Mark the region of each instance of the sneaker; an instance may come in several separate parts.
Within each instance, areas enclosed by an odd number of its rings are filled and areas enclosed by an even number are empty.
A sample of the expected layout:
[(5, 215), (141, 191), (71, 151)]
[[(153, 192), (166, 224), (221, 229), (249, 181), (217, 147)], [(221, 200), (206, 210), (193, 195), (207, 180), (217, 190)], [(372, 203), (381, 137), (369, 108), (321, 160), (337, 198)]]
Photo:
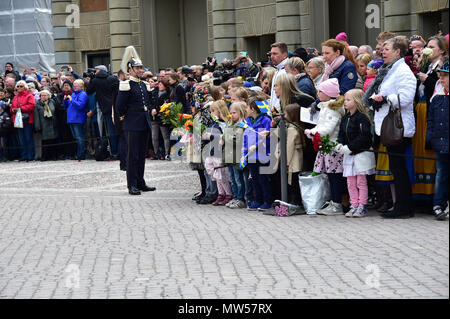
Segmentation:
[(439, 221), (443, 221), (446, 220), (447, 214), (448, 213), (439, 206), (435, 206), (433, 209), (435, 215), (435, 219)]
[(258, 208), (257, 207), (258, 211), (264, 211), (268, 210), (272, 208), (272, 205), (269, 203), (265, 203), (261, 205)]
[(345, 217), (349, 217), (349, 218), (353, 217), (353, 214), (357, 211), (357, 207), (355, 207), (351, 206), (349, 211), (345, 214)]
[(331, 202), (327, 207), (323, 209), (319, 209), (317, 212), (317, 214), (329, 216), (339, 215), (343, 215), (344, 213), (342, 207), (342, 205), (338, 203), (335, 203), (331, 201)]
[(248, 208), (246, 208), (250, 211), (255, 211), (259, 209), (257, 208), (263, 205), (263, 204), (259, 202), (255, 201), (249, 201), (248, 204)]
[(366, 216), (367, 211), (365, 206), (364, 205), (360, 205), (356, 210), (356, 211), (353, 215), (354, 218), (361, 218)]
[(170, 161), (171, 161), (171, 159), (170, 155), (166, 155), (165, 158), (165, 160)]
[(232, 199), (232, 200), (228, 202), (225, 206), (227, 207), (231, 207), (229, 206), (233, 204), (237, 201), (236, 199)]
[(234, 203), (229, 206), (230, 209), (238, 209), (247, 208), (247, 206), (244, 201), (235, 200)]

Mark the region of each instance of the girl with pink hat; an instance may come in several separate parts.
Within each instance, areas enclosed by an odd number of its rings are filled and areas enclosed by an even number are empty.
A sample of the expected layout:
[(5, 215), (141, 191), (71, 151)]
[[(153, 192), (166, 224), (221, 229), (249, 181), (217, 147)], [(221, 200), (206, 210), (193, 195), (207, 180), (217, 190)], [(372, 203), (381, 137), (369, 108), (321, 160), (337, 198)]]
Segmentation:
[[(322, 82), (319, 86), (319, 90), (318, 97), (321, 102), (316, 106), (321, 109), (318, 118), (317, 124), (312, 130), (305, 130), (305, 134), (312, 139), (315, 134), (319, 133), (321, 137), (328, 135), (333, 142), (337, 141), (339, 133), (341, 119), (345, 112), (343, 105), (345, 100), (340, 94), (339, 82), (335, 77)], [(332, 196), (332, 200), (326, 204), (323, 208), (318, 210), (316, 214), (329, 215), (340, 215), (344, 214), (342, 203), (342, 195), (345, 189), (345, 185), (346, 181), (343, 177), (343, 155), (333, 150), (331, 154), (325, 154), (319, 151), (314, 165), (314, 172), (319, 173), (326, 173), (328, 177)]]

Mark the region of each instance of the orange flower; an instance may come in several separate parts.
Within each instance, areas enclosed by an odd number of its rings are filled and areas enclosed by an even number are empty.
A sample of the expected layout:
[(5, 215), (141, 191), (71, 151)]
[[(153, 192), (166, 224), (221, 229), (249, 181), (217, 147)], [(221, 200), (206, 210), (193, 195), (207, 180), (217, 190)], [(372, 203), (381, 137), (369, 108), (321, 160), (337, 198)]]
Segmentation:
[(170, 113), (170, 110), (167, 110), (165, 113), (166, 118)]
[(188, 132), (190, 129), (190, 127), (193, 127), (194, 123), (191, 121), (186, 121), (185, 126), (185, 128)]
[(183, 119), (191, 119), (194, 117), (192, 115), (188, 114), (184, 114), (182, 115)]

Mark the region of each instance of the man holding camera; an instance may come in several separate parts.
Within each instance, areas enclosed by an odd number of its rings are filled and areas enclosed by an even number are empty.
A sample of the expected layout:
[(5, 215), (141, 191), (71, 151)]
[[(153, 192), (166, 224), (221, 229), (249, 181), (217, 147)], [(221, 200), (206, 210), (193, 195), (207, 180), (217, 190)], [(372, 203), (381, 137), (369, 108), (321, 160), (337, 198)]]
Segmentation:
[(118, 80), (115, 76), (109, 74), (106, 66), (102, 65), (95, 66), (95, 77), (90, 81), (86, 91), (89, 94), (96, 93), (96, 98), (98, 102), (103, 118), (100, 122), (101, 127), (100, 132), (104, 132), (102, 128), (106, 126), (106, 136), (109, 138), (111, 155), (112, 159), (118, 159), (118, 140), (112, 118), (113, 95), (114, 93), (111, 87), (113, 87)]

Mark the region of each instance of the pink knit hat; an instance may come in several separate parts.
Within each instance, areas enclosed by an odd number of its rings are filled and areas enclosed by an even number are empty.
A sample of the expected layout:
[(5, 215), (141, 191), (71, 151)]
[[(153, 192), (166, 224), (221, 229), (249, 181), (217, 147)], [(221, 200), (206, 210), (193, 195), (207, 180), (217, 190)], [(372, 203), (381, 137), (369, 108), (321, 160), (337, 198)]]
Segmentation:
[(319, 91), (323, 92), (323, 93), (332, 98), (338, 98), (340, 94), (340, 90), (338, 81), (336, 78), (332, 78), (320, 83), (319, 87)]
[(344, 32), (339, 33), (336, 37), (336, 40), (343, 41), (343, 42), (347, 42), (348, 38), (346, 33)]

